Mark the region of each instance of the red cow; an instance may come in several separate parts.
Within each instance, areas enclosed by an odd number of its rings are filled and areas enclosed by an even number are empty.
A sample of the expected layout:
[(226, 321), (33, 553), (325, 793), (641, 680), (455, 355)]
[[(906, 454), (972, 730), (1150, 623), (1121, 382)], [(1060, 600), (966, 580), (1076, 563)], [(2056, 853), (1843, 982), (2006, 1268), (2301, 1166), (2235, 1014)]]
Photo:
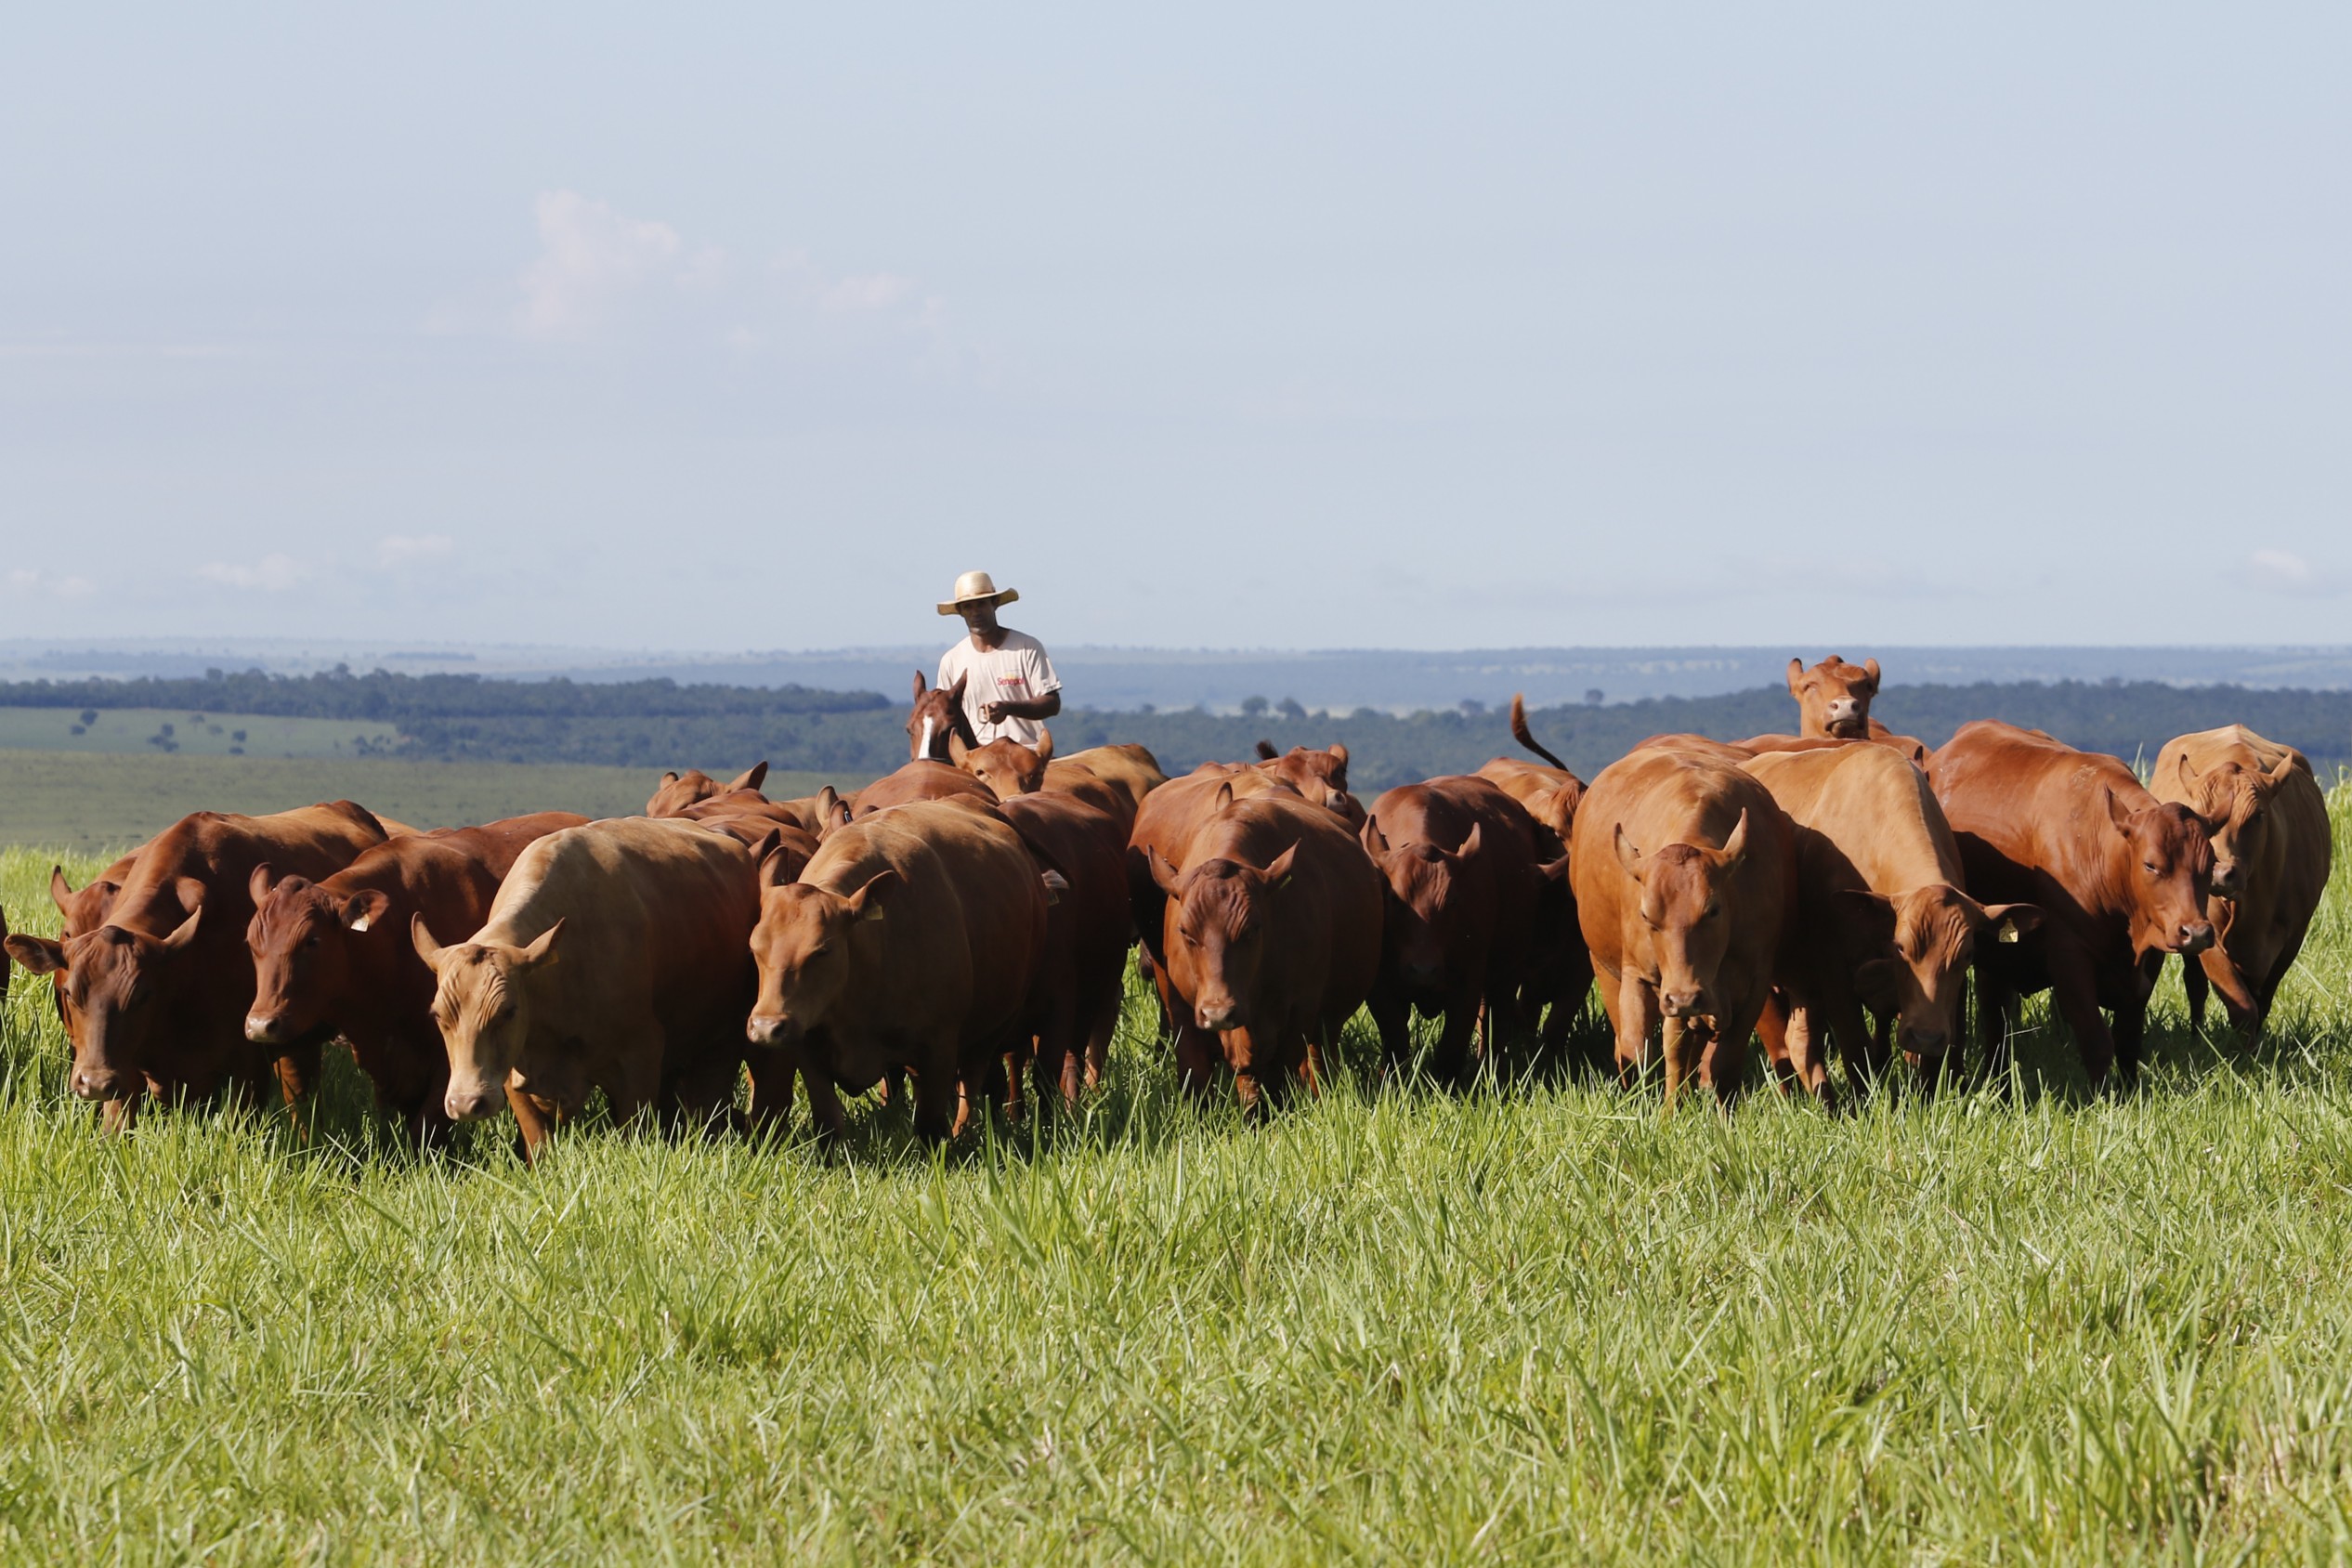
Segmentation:
[(66, 1024), (75, 1049), (71, 1085), (78, 1097), (102, 1103), (109, 1127), (128, 1127), (142, 1092), (164, 1099), (209, 1095), (226, 1087), (257, 1094), (275, 1074), (290, 1105), (306, 1093), (316, 1074), (320, 1039), (283, 1048), (255, 1046), (245, 1038), (243, 1021), (254, 993), (254, 966), (242, 934), (253, 910), (250, 885), (258, 866), (322, 880), (387, 838), (376, 817), (352, 802), (340, 801), (258, 817), (202, 812), (184, 818), (148, 845), (116, 895), (103, 925), (67, 940), (10, 935), (6, 948), (30, 970), (61, 976)]
[[(588, 821), (575, 813), (549, 812), (466, 828), (388, 840), (321, 881), (256, 867), (249, 889), (257, 907), (245, 933), (257, 980), (245, 1022), (245, 1037), (258, 1045), (282, 1050), (339, 1034), (375, 1089), (377, 1102), (420, 1145), (438, 1143), (450, 1125), (443, 1104), (449, 1075), (448, 1056), (430, 1013), (437, 980), (408, 937), (412, 917), (442, 930), (473, 932), (484, 923), (503, 877), (525, 848), (542, 836)], [(529, 1130), (536, 1114), (517, 1096), (517, 1120)]]
[(1516, 1019), (1544, 876), (1536, 857), (1536, 825), (1519, 804), (1485, 778), (1457, 776), (1391, 789), (1375, 801), (1361, 837), (1384, 882), (1382, 960), (1369, 1003), (1389, 1063), (1401, 1065), (1408, 1055), (1411, 1012), (1443, 1019), (1431, 1073), (1442, 1081), (1458, 1083), (1468, 1078), (1472, 1027), (1484, 1018), (1486, 1058), (1495, 1058), (1496, 1018)]
[(1992, 1071), (2005, 1068), (2018, 993), (2048, 988), (2073, 1035), (2095, 1087), (2116, 1066), (2128, 1083), (2140, 1066), (2148, 1000), (2167, 955), (2193, 957), (2214, 945), (2215, 929), (2205, 911), (2213, 864), (2208, 825), (2186, 805), (2158, 802), (2119, 759), (2070, 748), (2046, 734), (1984, 719), (1964, 725), (1930, 760), (1928, 778), (1957, 839), (1969, 893), (1980, 900), (2033, 903), (2045, 917), (2039, 932), (2016, 944), (1982, 944), (1977, 957), (1980, 1013)]
[(1123, 999), (1123, 983), (1132, 930), (1125, 864), (1126, 834), (1117, 818), (1065, 792), (1048, 791), (1011, 797), (998, 806), (1042, 869), (1058, 873), (1067, 883), (1049, 904), (1046, 932), (1029, 1006), (1039, 1092), (1056, 1086), (1066, 1102), (1099, 1083)]
[(1206, 1093), (1215, 1063), (1206, 1049), (1206, 1034), (1214, 1032), (1245, 1107), (1256, 1107), (1261, 1091), (1278, 1098), (1303, 1064), (1311, 1091), (1320, 1087), (1323, 1054), (1370, 992), (1379, 968), (1382, 910), (1380, 880), (1360, 846), (1330, 810), (1279, 791), (1225, 804), (1205, 822), (1184, 852), (1182, 869), (1153, 849), (1143, 852), (1149, 876), (1167, 898), (1162, 929), (1163, 992), (1172, 1013), (1194, 1026), (1178, 1036), (1179, 1067), (1188, 1090)]

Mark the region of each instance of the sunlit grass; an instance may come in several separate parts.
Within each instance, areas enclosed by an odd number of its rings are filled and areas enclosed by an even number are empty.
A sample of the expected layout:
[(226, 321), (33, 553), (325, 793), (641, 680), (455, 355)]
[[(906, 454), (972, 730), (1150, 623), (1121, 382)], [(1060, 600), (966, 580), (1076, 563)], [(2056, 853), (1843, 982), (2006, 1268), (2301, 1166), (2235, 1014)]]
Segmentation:
[[(14, 976), (0, 1054), (0, 1349), (11, 1419), (0, 1455), (0, 1553), (57, 1559), (517, 1561), (927, 1557), (964, 1561), (1402, 1559), (1981, 1561), (2337, 1559), (2352, 1549), (2351, 910), (2339, 890), (2257, 1061), (2189, 1038), (2168, 982), (2142, 1093), (2094, 1101), (2037, 1011), (2020, 1093), (1882, 1098), (1841, 1118), (1759, 1092), (1730, 1120), (1572, 1081), (1450, 1095), (1353, 1083), (1260, 1129), (1183, 1105), (1136, 990), (1107, 1089), (1078, 1116), (921, 1154), (896, 1113), (861, 1110), (848, 1149), (582, 1133), (526, 1172), (494, 1128), (421, 1165), (381, 1140), (346, 1063), (308, 1149), (267, 1115), (157, 1114), (118, 1141), (61, 1098), (64, 1049), (43, 979)], [(45, 856), (2, 853), (0, 886), (12, 924), (52, 931)]]

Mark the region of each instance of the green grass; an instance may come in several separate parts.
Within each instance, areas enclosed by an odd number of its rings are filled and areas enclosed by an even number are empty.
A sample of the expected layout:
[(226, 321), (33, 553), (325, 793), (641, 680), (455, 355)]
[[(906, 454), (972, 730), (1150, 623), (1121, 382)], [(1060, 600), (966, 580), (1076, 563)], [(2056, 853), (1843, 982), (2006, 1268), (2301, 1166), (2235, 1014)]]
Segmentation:
[[(1110, 1085), (1079, 1119), (921, 1155), (894, 1114), (857, 1112), (848, 1151), (581, 1132), (527, 1172), (489, 1128), (421, 1167), (381, 1147), (346, 1064), (307, 1150), (270, 1117), (166, 1114), (113, 1141), (59, 1095), (64, 1048), (42, 980), (14, 979), (0, 1055), (0, 1358), (11, 1420), (0, 1451), (0, 1555), (81, 1561), (2329, 1561), (2352, 1554), (2352, 906), (2339, 885), (2259, 1060), (2240, 1063), (2189, 1037), (2168, 982), (2144, 1092), (2093, 1101), (2046, 1026), (2022, 1041), (2023, 1091), (1878, 1100), (1836, 1119), (1759, 1092), (1731, 1118), (1578, 1083), (1448, 1095), (1350, 1087), (1256, 1130), (1181, 1105), (1140, 992), (1132, 997)], [(51, 930), (42, 855), (0, 853), (10, 920)]]
[[(532, 811), (564, 809), (597, 817), (642, 812), (660, 770), (553, 764), (402, 762), (380, 759), (92, 753), (0, 749), (0, 844), (61, 845), (94, 854), (143, 841), (196, 807), (260, 814), (336, 798), (352, 798), (380, 813), (420, 827), (460, 826)], [(812, 774), (771, 774), (766, 791), (777, 799), (811, 793), (825, 780)]]
[(166, 754), (157, 739), (167, 739), (176, 754), (220, 756), (235, 754), (272, 758), (359, 756), (360, 745), (387, 746), (399, 740), (397, 727), (379, 723), (144, 709), (101, 710), (95, 723), (84, 726), (77, 710), (0, 706), (0, 748), (104, 753)]

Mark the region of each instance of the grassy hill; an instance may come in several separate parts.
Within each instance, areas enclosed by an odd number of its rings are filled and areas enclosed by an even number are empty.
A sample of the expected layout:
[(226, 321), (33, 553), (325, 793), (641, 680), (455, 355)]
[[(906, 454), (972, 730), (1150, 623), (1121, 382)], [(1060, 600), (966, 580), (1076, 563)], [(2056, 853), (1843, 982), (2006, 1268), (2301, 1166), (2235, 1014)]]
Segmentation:
[[(526, 1171), (492, 1125), (422, 1166), (382, 1145), (348, 1064), (334, 1054), (318, 1142), (299, 1146), (277, 1117), (160, 1114), (112, 1140), (61, 1094), (65, 1049), (45, 981), (17, 973), (0, 1016), (0, 1364), (11, 1388), (0, 1541), (16, 1561), (595, 1561), (2044, 1562), (2343, 1561), (2352, 1543), (2352, 901), (2340, 879), (2257, 1057), (2192, 1038), (2170, 978), (2155, 1008), (2147, 1087), (2131, 1099), (2088, 1100), (2063, 1034), (2032, 1010), (2014, 1092), (1882, 1097), (1836, 1118), (1760, 1091), (1729, 1118), (1585, 1082), (1542, 1082), (1455, 1096), (1354, 1080), (1261, 1129), (1181, 1104), (1146, 995), (1132, 989), (1106, 1088), (1078, 1117), (925, 1156), (897, 1114), (856, 1106), (849, 1150), (576, 1131)], [(10, 921), (49, 931), (46, 854), (0, 851), (0, 894)], [(2339, 856), (2351, 851), (2352, 799), (2337, 793)]]

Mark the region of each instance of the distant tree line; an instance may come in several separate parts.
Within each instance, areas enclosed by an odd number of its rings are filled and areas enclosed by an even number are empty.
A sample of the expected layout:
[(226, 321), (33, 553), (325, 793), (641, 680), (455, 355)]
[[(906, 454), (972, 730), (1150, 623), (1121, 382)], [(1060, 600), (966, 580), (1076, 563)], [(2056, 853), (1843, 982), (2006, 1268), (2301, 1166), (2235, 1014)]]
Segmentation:
[[(875, 693), (678, 685), (667, 679), (621, 683), (498, 680), (468, 675), (355, 674), (341, 669), (306, 677), (212, 672), (201, 679), (0, 683), (0, 705), (79, 709), (141, 708), (361, 721), (396, 727), (402, 738), (381, 753), (422, 760), (479, 760), (733, 769), (765, 757), (776, 768), (861, 777), (883, 773), (906, 759), (905, 710)], [(2235, 722), (2305, 750), (2326, 776), (2352, 761), (2352, 693), (2172, 686), (2160, 684), (2062, 682), (1889, 687), (1874, 709), (1891, 728), (1938, 746), (1969, 718), (1994, 717), (2048, 731), (2072, 744), (2132, 759), (2151, 756), (2170, 736)], [(1276, 745), (1347, 743), (1352, 754), (1352, 779), (1361, 791), (1475, 766), (1495, 754), (1521, 754), (1501, 711), (1469, 701), (1454, 709), (1398, 716), (1365, 708), (1344, 714), (1313, 712), (1287, 699), (1236, 716), (1185, 711), (1067, 711), (1052, 727), (1064, 752), (1119, 739), (1143, 742), (1174, 773), (1209, 760), (1247, 758), (1261, 737)], [(1687, 731), (1726, 740), (1794, 727), (1795, 703), (1776, 686), (1706, 698), (1654, 698), (1616, 705), (1561, 705), (1530, 714), (1535, 736), (1587, 778), (1650, 735)]]

